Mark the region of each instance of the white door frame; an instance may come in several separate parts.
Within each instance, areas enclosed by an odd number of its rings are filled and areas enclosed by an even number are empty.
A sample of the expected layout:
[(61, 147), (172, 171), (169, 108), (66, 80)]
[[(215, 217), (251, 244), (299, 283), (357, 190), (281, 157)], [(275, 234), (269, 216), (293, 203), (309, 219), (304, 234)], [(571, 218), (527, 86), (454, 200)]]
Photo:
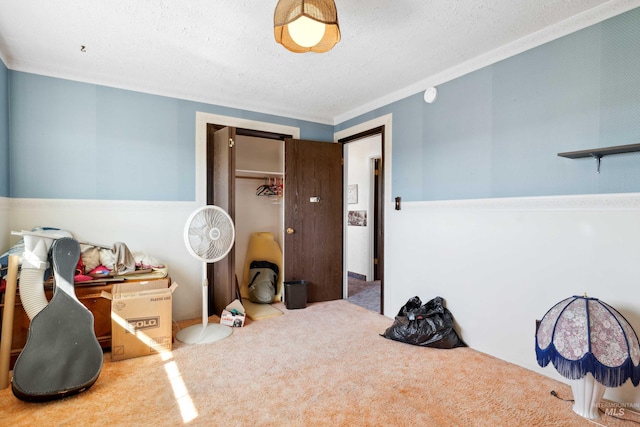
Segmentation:
[(195, 192), (196, 206), (204, 206), (206, 203), (206, 155), (207, 130), (207, 124), (214, 124), (238, 128), (269, 132), (290, 135), (295, 139), (300, 139), (300, 128), (290, 126), (258, 121), (247, 119), (201, 112), (196, 112), (196, 136), (195, 159), (196, 163), (195, 174)]
[[(392, 114), (388, 114), (383, 116), (367, 121), (341, 131), (334, 133), (334, 141), (337, 142), (342, 139), (382, 126), (385, 128), (383, 153), (384, 165), (383, 163), (384, 177), (384, 191), (385, 197), (383, 201), (384, 206), (385, 224), (389, 223), (385, 219), (390, 217), (394, 204), (391, 197), (392, 157)], [(343, 294), (345, 298), (348, 294), (348, 275), (346, 263), (346, 257), (343, 253)], [(343, 192), (343, 217), (346, 217), (348, 208), (347, 199), (347, 188), (348, 182), (345, 175), (343, 182), (344, 187)], [(347, 247), (346, 237), (347, 239), (346, 221), (343, 221), (343, 247)], [(384, 236), (384, 244), (385, 250), (389, 247), (388, 242), (388, 234), (385, 229)], [(388, 270), (386, 263), (382, 277), (383, 283)], [(383, 291), (387, 292), (387, 286)], [(347, 168), (344, 168), (344, 175)]]

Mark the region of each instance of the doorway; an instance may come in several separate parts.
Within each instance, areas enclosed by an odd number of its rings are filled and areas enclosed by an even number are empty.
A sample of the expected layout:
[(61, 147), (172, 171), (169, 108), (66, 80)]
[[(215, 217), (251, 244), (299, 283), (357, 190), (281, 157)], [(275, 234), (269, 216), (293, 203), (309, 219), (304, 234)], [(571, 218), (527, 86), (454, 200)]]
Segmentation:
[[(196, 141), (195, 206), (202, 206), (206, 205), (207, 180), (206, 165), (207, 123), (219, 123), (238, 128), (251, 129), (278, 134), (288, 134), (296, 138), (300, 138), (300, 128), (248, 119), (201, 112), (196, 112)], [(388, 114), (337, 132), (334, 136), (334, 141), (344, 142), (357, 139), (363, 135), (368, 135), (378, 133), (382, 135), (383, 151), (380, 180), (382, 184), (379, 210), (383, 213), (392, 211), (393, 205), (391, 199), (386, 200), (391, 194), (391, 184), (390, 180), (392, 165), (392, 115)], [(385, 311), (384, 300), (385, 291), (384, 268), (385, 255), (383, 249), (379, 255), (379, 263), (378, 267), (381, 283), (381, 313)], [(384, 248), (384, 215), (381, 215), (378, 230), (379, 247)], [(195, 300), (200, 294), (200, 285), (198, 280), (193, 280), (194, 285), (189, 289)], [(344, 268), (344, 275), (345, 293), (347, 280), (346, 268)]]
[[(224, 127), (233, 127), (241, 130), (249, 136), (271, 139), (277, 139), (282, 135), (298, 138), (300, 134), (300, 128), (247, 119), (201, 112), (196, 112), (196, 142), (195, 205), (199, 207), (210, 203), (211, 197), (210, 190), (212, 186), (211, 175), (206, 172), (210, 170), (208, 163), (209, 156), (207, 152), (208, 139), (210, 130), (217, 131), (219, 127), (214, 125), (212, 130), (209, 125), (218, 124)], [(209, 315), (218, 314), (225, 305), (224, 301), (235, 298), (235, 268), (231, 258), (227, 257), (217, 263), (209, 265), (207, 273), (209, 283), (215, 284), (209, 287), (209, 294), (207, 300)], [(226, 272), (233, 272), (229, 274), (224, 274), (223, 280), (215, 281), (213, 268), (225, 268), (222, 263), (228, 262)], [(194, 280), (190, 290), (194, 301), (201, 292), (200, 282)], [(230, 165), (228, 174), (232, 177), (234, 167)], [(235, 202), (230, 195), (229, 206), (235, 206)], [(218, 299), (214, 298), (214, 290), (219, 292)], [(215, 289), (217, 283), (224, 283)]]
[(383, 224), (384, 193), (383, 166), (384, 127), (380, 127), (340, 140), (345, 146), (345, 174), (347, 181), (346, 219), (345, 223), (346, 237), (345, 252), (347, 276), (347, 286), (346, 293), (348, 301), (378, 313), (383, 313), (383, 257), (384, 253)]
[[(248, 137), (261, 141), (251, 151), (259, 151), (256, 147), (266, 144), (267, 140), (284, 141), (284, 174), (287, 181), (284, 200), (284, 217), (287, 229), (283, 250), (285, 262), (282, 276), (283, 280), (307, 280), (308, 303), (343, 298), (342, 263), (343, 258), (342, 195), (343, 183), (342, 144), (294, 139), (282, 134), (269, 135), (244, 128), (236, 128), (208, 123), (211, 137), (207, 138), (207, 203), (228, 205), (228, 211), (233, 211), (239, 196), (235, 192), (239, 169), (238, 156), (241, 137)], [(238, 294), (233, 276), (238, 276), (234, 259), (237, 248), (225, 259), (208, 267), (209, 284), (213, 282), (208, 299), (210, 314), (216, 314)], [(243, 174), (265, 172), (257, 170), (242, 170)], [(222, 137), (216, 139), (217, 133), (224, 133)], [(244, 175), (242, 179), (254, 179)], [(277, 234), (283, 234), (282, 226), (280, 230)], [(228, 168), (220, 167), (229, 164)]]

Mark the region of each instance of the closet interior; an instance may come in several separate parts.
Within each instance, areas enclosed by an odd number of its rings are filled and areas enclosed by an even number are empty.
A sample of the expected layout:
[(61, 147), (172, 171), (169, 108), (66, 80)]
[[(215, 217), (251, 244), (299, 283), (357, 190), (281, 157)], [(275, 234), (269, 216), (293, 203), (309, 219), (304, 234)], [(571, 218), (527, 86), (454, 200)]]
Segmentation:
[(284, 141), (260, 137), (237, 134), (235, 144), (235, 160), (236, 164), (235, 179), (235, 222), (236, 230), (235, 253), (235, 271), (238, 283), (242, 284), (244, 280), (244, 269), (250, 237), (252, 233), (263, 232), (273, 233), (275, 240), (283, 251), (284, 225)]

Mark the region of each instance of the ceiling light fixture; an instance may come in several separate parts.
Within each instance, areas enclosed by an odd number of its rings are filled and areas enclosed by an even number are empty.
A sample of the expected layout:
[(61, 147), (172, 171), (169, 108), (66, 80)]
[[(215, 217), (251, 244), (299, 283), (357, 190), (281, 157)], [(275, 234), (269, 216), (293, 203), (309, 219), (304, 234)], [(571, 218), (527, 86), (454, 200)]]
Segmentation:
[(302, 53), (310, 51), (318, 53), (326, 52), (333, 48), (340, 39), (340, 32), (335, 4), (333, 0), (279, 0), (274, 13), (274, 30), (275, 40), (289, 50), (296, 53)]

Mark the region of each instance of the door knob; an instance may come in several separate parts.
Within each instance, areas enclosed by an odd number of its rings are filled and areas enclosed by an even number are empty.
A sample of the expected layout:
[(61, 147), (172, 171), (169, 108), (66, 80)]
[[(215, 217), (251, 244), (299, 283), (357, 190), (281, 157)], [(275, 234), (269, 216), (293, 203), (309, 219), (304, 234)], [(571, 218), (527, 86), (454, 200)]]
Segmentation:
[(294, 229), (289, 227), (289, 228), (286, 229), (287, 234), (291, 235), (292, 234), (296, 231)]

